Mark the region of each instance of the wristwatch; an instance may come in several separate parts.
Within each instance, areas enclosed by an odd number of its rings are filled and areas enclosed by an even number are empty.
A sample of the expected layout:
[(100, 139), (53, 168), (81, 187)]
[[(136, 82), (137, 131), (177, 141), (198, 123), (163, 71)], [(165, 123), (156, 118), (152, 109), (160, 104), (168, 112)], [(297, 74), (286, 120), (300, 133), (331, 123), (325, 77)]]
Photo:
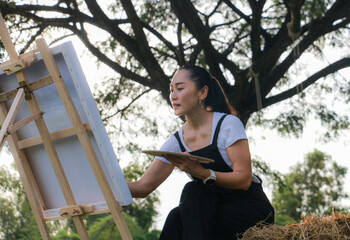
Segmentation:
[(216, 180), (216, 175), (214, 171), (210, 169), (208, 169), (210, 172), (210, 176), (203, 180), (203, 182), (206, 186), (207, 185), (211, 186), (215, 184)]

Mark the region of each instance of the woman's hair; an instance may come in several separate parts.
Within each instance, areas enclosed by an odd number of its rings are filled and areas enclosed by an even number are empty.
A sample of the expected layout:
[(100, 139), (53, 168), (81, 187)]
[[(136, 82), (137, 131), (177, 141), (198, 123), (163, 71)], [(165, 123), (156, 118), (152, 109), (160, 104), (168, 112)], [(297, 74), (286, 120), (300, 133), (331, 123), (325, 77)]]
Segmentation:
[(208, 89), (208, 94), (204, 102), (205, 108), (209, 111), (221, 112), (229, 114), (234, 114), (234, 109), (228, 102), (227, 98), (221, 86), (217, 80), (210, 75), (208, 71), (201, 67), (193, 65), (184, 65), (178, 70), (186, 70), (190, 72), (190, 80), (194, 82), (198, 90), (202, 89), (204, 86), (208, 86), (209, 90)]

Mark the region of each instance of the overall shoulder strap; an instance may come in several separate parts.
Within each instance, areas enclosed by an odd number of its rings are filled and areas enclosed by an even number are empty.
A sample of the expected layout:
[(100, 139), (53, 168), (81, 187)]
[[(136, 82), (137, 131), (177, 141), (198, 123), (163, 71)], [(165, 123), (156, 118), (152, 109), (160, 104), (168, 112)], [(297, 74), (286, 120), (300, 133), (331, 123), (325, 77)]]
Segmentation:
[(185, 148), (182, 143), (179, 135), (179, 134), (178, 130), (174, 135), (178, 141), (179, 144), (182, 152), (185, 152), (186, 151)]
[(216, 127), (214, 135), (213, 142), (212, 144), (216, 146), (217, 144), (217, 140), (221, 125), (223, 121), (227, 115), (228, 114), (226, 114), (222, 116), (219, 121)]

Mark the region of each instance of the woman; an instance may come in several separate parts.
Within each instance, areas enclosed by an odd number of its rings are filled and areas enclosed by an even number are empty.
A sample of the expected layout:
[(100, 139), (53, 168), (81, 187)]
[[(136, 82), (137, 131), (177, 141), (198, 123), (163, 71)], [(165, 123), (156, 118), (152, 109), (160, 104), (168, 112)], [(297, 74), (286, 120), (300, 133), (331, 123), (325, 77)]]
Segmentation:
[(232, 110), (219, 84), (207, 71), (200, 67), (187, 65), (179, 69), (175, 74), (170, 85), (171, 92), (170, 97), (175, 115), (185, 117), (185, 124), (164, 143), (160, 150), (164, 151), (179, 152), (215, 159), (215, 163), (201, 164), (195, 161), (185, 160), (170, 156), (156, 157), (152, 164), (139, 181), (128, 183), (131, 193), (133, 197), (146, 197), (166, 179), (176, 167), (190, 175), (193, 180), (185, 185), (181, 197), (179, 206), (173, 209), (168, 216), (161, 234), (160, 239), (168, 240), (175, 239), (201, 240), (210, 239), (233, 239), (258, 222), (272, 223), (274, 218), (274, 211), (262, 189), (260, 179), (252, 173), (248, 142), (243, 125), (237, 117), (231, 114)]

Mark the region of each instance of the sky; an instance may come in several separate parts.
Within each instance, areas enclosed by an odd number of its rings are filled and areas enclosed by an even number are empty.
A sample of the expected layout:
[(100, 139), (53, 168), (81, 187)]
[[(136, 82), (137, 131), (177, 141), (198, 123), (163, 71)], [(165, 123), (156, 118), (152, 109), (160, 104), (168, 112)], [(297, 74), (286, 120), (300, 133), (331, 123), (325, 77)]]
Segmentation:
[[(350, 142), (346, 136), (347, 132), (337, 140), (324, 144), (316, 140), (321, 126), (315, 121), (308, 121), (303, 134), (301, 138), (285, 137), (281, 137), (273, 130), (253, 127), (246, 130), (249, 140), (250, 150), (253, 157), (258, 156), (268, 164), (269, 164), (272, 170), (276, 170), (282, 173), (287, 173), (292, 165), (302, 161), (307, 153), (312, 152), (315, 148), (331, 156), (333, 160), (342, 166), (346, 167), (350, 170)], [(161, 229), (167, 215), (170, 210), (178, 205), (182, 188), (189, 180), (186, 174), (177, 170), (158, 188), (161, 203), (158, 209), (159, 213), (155, 227)], [(75, 41), (74, 45), (91, 89), (93, 89), (95, 82), (99, 80), (99, 72), (95, 62), (85, 58), (83, 51)], [(9, 154), (3, 150), (1, 156), (0, 165), (7, 165), (11, 164), (13, 160)], [(348, 171), (344, 189), (350, 194), (350, 174)], [(344, 76), (350, 76), (350, 70), (348, 69), (342, 72)], [(349, 111), (349, 106), (338, 106), (343, 110)], [(269, 197), (271, 194), (271, 189), (264, 189)], [(343, 203), (350, 206), (349, 199)]]

